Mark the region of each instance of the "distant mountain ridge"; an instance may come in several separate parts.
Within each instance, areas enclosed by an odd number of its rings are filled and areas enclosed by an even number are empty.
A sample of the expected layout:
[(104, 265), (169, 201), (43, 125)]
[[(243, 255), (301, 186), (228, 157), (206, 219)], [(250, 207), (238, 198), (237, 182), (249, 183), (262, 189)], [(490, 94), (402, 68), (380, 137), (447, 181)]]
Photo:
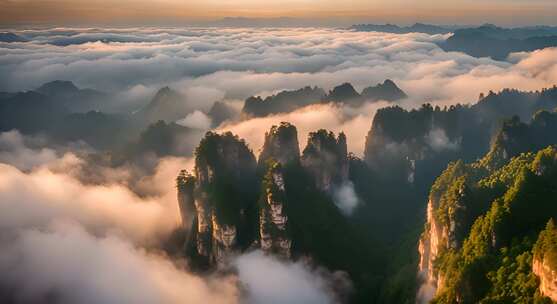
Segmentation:
[(469, 28), (456, 30), (453, 35), (445, 41), (437, 44), (445, 51), (459, 51), (475, 57), (490, 57), (496, 60), (505, 60), (512, 52), (532, 51), (549, 47), (557, 46), (557, 27), (534, 27), (514, 28), (510, 29), (498, 27), (490, 24), (488, 24), (475, 28)]
[(474, 57), (490, 57), (496, 60), (506, 60), (509, 54), (515, 52), (530, 51), (557, 46), (557, 27), (549, 26), (533, 26), (510, 28), (505, 28), (490, 24), (485, 24), (477, 27), (465, 26), (443, 26), (418, 23), (405, 27), (392, 24), (363, 24), (353, 25), (350, 29), (358, 31), (363, 31), (367, 32), (371, 31), (401, 34), (411, 33), (442, 34), (455, 33), (445, 41), (436, 43), (445, 51), (455, 51), (462, 52)]
[(478, 27), (474, 27), (457, 29), (453, 32), (456, 34), (480, 34), (486, 37), (500, 39), (525, 39), (535, 37), (553, 36), (557, 35), (557, 27), (545, 26), (515, 27), (517, 28), (505, 28), (501, 27), (491, 24), (484, 24)]
[(261, 117), (279, 113), (285, 113), (313, 104), (326, 103), (330, 102), (337, 103), (341, 103), (352, 106), (358, 106), (367, 101), (376, 101), (381, 100), (392, 101), (396, 101), (407, 97), (406, 93), (399, 88), (392, 80), (387, 79), (384, 82), (374, 86), (367, 87), (359, 94), (350, 83), (344, 83), (335, 87), (327, 93), (321, 88), (308, 86), (301, 89), (291, 91), (285, 90), (264, 99), (258, 96), (253, 96), (246, 99), (243, 106), (242, 112), (250, 116)]
[[(35, 90), (13, 93), (0, 93), (0, 132), (16, 129), (25, 134), (39, 134), (46, 135), (52, 143), (64, 143), (81, 141), (99, 150), (112, 151), (114, 161), (120, 163), (124, 160), (140, 159), (143, 155), (151, 154), (163, 156), (168, 155), (182, 155), (191, 153), (193, 146), (188, 146), (186, 139), (199, 139), (204, 132), (177, 125), (174, 121), (183, 117), (189, 112), (182, 105), (182, 96), (168, 88), (161, 89), (154, 97), (151, 103), (145, 107), (136, 115), (129, 113), (110, 113), (103, 111), (112, 100), (110, 94), (90, 89), (81, 89), (70, 81), (55, 80), (44, 84)], [(221, 118), (228, 114), (221, 108), (215, 115)]]
[(412, 33), (442, 34), (449, 33), (461, 27), (455, 26), (443, 26), (428, 24), (420, 23), (416, 23), (411, 26), (400, 26), (393, 24), (359, 24), (351, 26), (350, 29), (361, 31), (371, 31), (391, 33), (401, 34)]
[[(26, 93), (34, 92), (42, 95), (44, 99), (48, 99), (48, 102), (55, 103), (59, 106), (66, 108), (70, 112), (87, 112), (93, 110), (99, 110), (105, 107), (108, 97), (106, 93), (91, 89), (81, 89), (76, 86), (70, 81), (55, 80), (44, 84), (37, 88)], [(21, 101), (32, 94), (22, 94), (23, 92), (17, 93), (4, 93), (0, 94), (0, 101), (9, 98), (14, 98)]]

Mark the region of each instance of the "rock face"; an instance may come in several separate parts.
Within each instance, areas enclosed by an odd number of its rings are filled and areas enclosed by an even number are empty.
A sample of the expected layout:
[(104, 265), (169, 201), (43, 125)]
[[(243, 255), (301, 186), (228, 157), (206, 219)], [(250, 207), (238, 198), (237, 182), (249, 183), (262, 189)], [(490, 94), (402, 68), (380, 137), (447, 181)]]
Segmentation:
[[(367, 135), (364, 156), (365, 160), (369, 167), (378, 172), (387, 171), (389, 176), (394, 176), (398, 179), (406, 180), (413, 182), (415, 177), (412, 164), (415, 164), (416, 160), (422, 159), (426, 149), (416, 144), (412, 137), (416, 137), (413, 132), (409, 132), (403, 122), (409, 120), (408, 112), (399, 107), (388, 107), (378, 111), (375, 116), (370, 130)], [(398, 125), (393, 125), (397, 121), (401, 123)]]
[(188, 174), (186, 170), (182, 170), (176, 180), (177, 192), (177, 196), (182, 222), (182, 227), (189, 230), (192, 226), (193, 219), (196, 211), (195, 204), (194, 192), (195, 184), (195, 177), (190, 174)]
[[(512, 291), (505, 294), (505, 303), (534, 302), (521, 300), (526, 298), (533, 299), (537, 297), (532, 272), (540, 277), (542, 293), (550, 297), (555, 297), (557, 281), (557, 230), (551, 221), (539, 237), (532, 251), (531, 235), (557, 214), (557, 207), (554, 203), (557, 196), (554, 191), (557, 174), (557, 150), (551, 145), (535, 153), (524, 153), (510, 158), (507, 162), (496, 167), (486, 167), (486, 157), (471, 164), (465, 164), (461, 161), (451, 163), (437, 179), (431, 189), (427, 211), (427, 223), (419, 243), (419, 270), (425, 282), (423, 290), (428, 290), (427, 294), (435, 297), (435, 303), (485, 303), (501, 298), (501, 287), (506, 285), (507, 276), (512, 278)], [(489, 278), (490, 285), (482, 281), (482, 277)], [(515, 259), (522, 265), (516, 269)], [(498, 272), (497, 278), (487, 275)], [(503, 159), (490, 163), (504, 163)], [(493, 260), (493, 264), (481, 264)], [(534, 288), (525, 289), (526, 284)]]
[(284, 165), (291, 161), (298, 160), (300, 156), (299, 146), (296, 127), (287, 122), (281, 122), (280, 126), (272, 126), (269, 132), (266, 132), (265, 136), (265, 140), (259, 159), (259, 164), (260, 166), (264, 165), (266, 161), (272, 158), (280, 164)]
[[(256, 161), (254, 156), (243, 141), (230, 133), (219, 135), (209, 131), (196, 150), (196, 159), (194, 175), (189, 175), (183, 171), (178, 178), (178, 199), (184, 225), (191, 223), (191, 231), (187, 246), (194, 249), (195, 254), (210, 265), (222, 263), (227, 256), (234, 251), (243, 249), (249, 245), (250, 233), (247, 228), (249, 221), (247, 213), (255, 204), (256, 193), (250, 188), (255, 182)], [(193, 217), (185, 213), (193, 211)]]
[(448, 241), (450, 238), (450, 227), (441, 224), (434, 216), (434, 202), (430, 199), (427, 206), (427, 221), (426, 228), (419, 241), (418, 249), (420, 257), (418, 270), (420, 275), (427, 285), (431, 286), (435, 291), (443, 287), (443, 275), (435, 271), (434, 270), (434, 263), (441, 250), (449, 248), (450, 244)]
[(539, 277), (540, 281), (540, 293), (545, 296), (550, 298), (553, 302), (557, 302), (557, 271), (550, 266), (546, 260), (533, 259), (533, 272)]
[(552, 301), (557, 302), (557, 229), (555, 225), (552, 218), (547, 224), (545, 230), (541, 231), (533, 250), (532, 272), (539, 277), (540, 281), (539, 289), (541, 294), (551, 299)]
[(333, 198), (336, 188), (349, 182), (349, 167), (346, 138), (342, 132), (337, 137), (331, 132), (320, 130), (309, 134), (307, 145), (300, 158), (296, 127), (288, 123), (282, 123), (266, 133), (265, 142), (258, 165), (253, 154), (242, 140), (230, 133), (218, 134), (209, 131), (201, 141), (195, 152), (195, 170), (191, 173), (182, 170), (177, 178), (178, 200), (184, 229), (187, 233), (185, 251), (193, 266), (207, 269), (224, 264), (229, 255), (251, 249), (260, 249), (268, 253), (285, 258), (302, 255), (311, 254), (312, 242), (319, 236), (311, 236), (309, 240), (302, 238), (294, 240), (295, 235), (311, 234), (315, 224), (306, 224), (313, 208), (325, 208), (320, 215), (343, 223), (344, 217), (334, 203)]
[[(196, 150), (195, 170), (192, 175), (183, 170), (177, 178), (178, 200), (184, 227), (188, 232), (186, 248), (203, 265), (209, 267), (223, 264), (227, 257), (234, 253), (256, 246), (267, 252), (290, 259), (292, 241), (288, 234), (288, 219), (286, 208), (286, 193), (284, 178), (280, 162), (275, 161), (273, 157), (277, 157), (285, 163), (299, 157), (295, 127), (288, 124), (282, 124), (267, 133), (267, 158), (264, 166), (264, 173), (260, 191), (253, 188), (257, 183), (255, 157), (242, 140), (228, 132), (221, 135), (208, 132)], [(259, 227), (254, 231), (254, 224)]]
[(468, 137), (481, 141), (472, 132), (464, 128), (469, 110), (459, 106), (443, 109), (426, 104), (419, 109), (414, 109), (409, 111), (397, 106), (386, 107), (378, 110), (373, 120), (371, 128), (367, 135), (364, 153), (364, 158), (369, 167), (376, 172), (379, 177), (391, 180), (405, 181), (411, 184), (422, 182), (426, 179), (428, 185), (438, 172), (442, 171), (448, 161), (464, 155), (477, 153), (475, 147), (469, 151), (461, 149), (463, 140)]
[(427, 207), (427, 220), (425, 229), (420, 238), (418, 246), (419, 256), (419, 273), (426, 285), (430, 286), (430, 289), (439, 290), (444, 286), (444, 273), (434, 268), (435, 261), (439, 256), (441, 252), (451, 249), (457, 250), (461, 248), (467, 232), (470, 228), (471, 218), (475, 216), (468, 214), (469, 210), (467, 206), (469, 203), (469, 191), (464, 177), (465, 165), (460, 161), (450, 165), (436, 181), (433, 186), (429, 196)]
[(347, 151), (346, 136), (341, 132), (336, 139), (334, 134), (323, 129), (310, 133), (307, 144), (303, 152), (301, 160), (302, 165), (313, 177), (317, 188), (328, 193), (331, 190), (333, 185), (339, 185), (343, 184), (348, 180), (349, 166)]
[(280, 164), (271, 160), (267, 163), (268, 169), (263, 181), (263, 191), (260, 201), (259, 234), (260, 240), (260, 245), (261, 249), (267, 252), (276, 254), (285, 258), (290, 258), (292, 241), (288, 234), (288, 217), (286, 214), (286, 198), (284, 178)]

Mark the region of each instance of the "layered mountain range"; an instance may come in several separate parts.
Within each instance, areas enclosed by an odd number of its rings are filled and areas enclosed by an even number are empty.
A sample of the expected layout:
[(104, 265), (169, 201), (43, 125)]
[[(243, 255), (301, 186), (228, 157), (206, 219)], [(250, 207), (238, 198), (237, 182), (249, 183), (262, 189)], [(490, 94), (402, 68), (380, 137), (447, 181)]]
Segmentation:
[(497, 132), (502, 120), (514, 116), (528, 120), (537, 111), (543, 109), (549, 110), (557, 107), (557, 87), (535, 92), (526, 93), (513, 90), (504, 90), (498, 93), (490, 92), (486, 95), (482, 95), (476, 104), (463, 106), (459, 105), (442, 108), (425, 104), (421, 108), (408, 111), (398, 106), (387, 107), (377, 111), (367, 138), (364, 155), (365, 162), (380, 176), (390, 179), (406, 180), (413, 183), (420, 183), (430, 186), (433, 180), (449, 161), (460, 158), (469, 161), (480, 157), (489, 150), (490, 141)]
[[(348, 152), (346, 134), (320, 130), (310, 133), (301, 146), (296, 127), (286, 122), (270, 128), (265, 135), (263, 147), (257, 157), (244, 140), (231, 133), (205, 132), (176, 124), (176, 120), (192, 112), (185, 97), (170, 88), (162, 88), (151, 101), (134, 113), (111, 114), (87, 109), (91, 103), (73, 105), (99, 92), (81, 89), (68, 82), (54, 82), (28, 92), (0, 94), (0, 126), (3, 131), (15, 128), (26, 134), (43, 134), (60, 143), (82, 140), (99, 150), (114, 167), (127, 162), (139, 163), (167, 155), (190, 156), (195, 141), (195, 169), (190, 172), (182, 171), (176, 179), (182, 223), (175, 246), (193, 270), (210, 272), (221, 269), (234, 255), (257, 249), (281, 259), (302, 260), (348, 277), (355, 287), (348, 301), (356, 303), (398, 303), (430, 298), (418, 292), (418, 287), (435, 292), (432, 300), (440, 303), (513, 302), (543, 302), (555, 297), (555, 242), (554, 175), (557, 122), (557, 86), (529, 93), (510, 89), (482, 94), (476, 103), (441, 108), (427, 104), (411, 111), (395, 105), (378, 110), (372, 122), (361, 158)], [(318, 103), (330, 103), (355, 107), (377, 100), (397, 100), (406, 96), (391, 80), (358, 92), (349, 84), (342, 84), (329, 91), (308, 87), (294, 91), (285, 91), (266, 98), (247, 98), (244, 107), (244, 115), (264, 116)], [(206, 114), (213, 119), (213, 127), (237, 113), (225, 102), (216, 102)]]
[(506, 60), (509, 54), (515, 52), (529, 52), (540, 49), (557, 46), (557, 28), (553, 27), (534, 27), (516, 28), (508, 29), (489, 24), (475, 28), (457, 29), (454, 34), (445, 41), (438, 44), (444, 51), (459, 51), (475, 57), (490, 57), (496, 60)]
[(380, 100), (389, 101), (395, 101), (406, 98), (408, 96), (392, 81), (388, 79), (377, 85), (364, 88), (359, 94), (350, 83), (344, 83), (335, 87), (327, 93), (323, 89), (316, 87), (305, 87), (297, 90), (289, 91), (282, 91), (274, 95), (269, 96), (263, 99), (259, 96), (253, 96), (246, 99), (244, 105), (242, 112), (250, 116), (260, 117), (280, 113), (286, 113), (312, 104), (327, 103), (336, 103), (356, 107), (360, 106), (365, 102), (372, 102)]
[(477, 27), (463, 26), (443, 26), (417, 23), (411, 26), (401, 26), (390, 24), (361, 24), (352, 26), (351, 30), (362, 31), (384, 32), (397, 34), (420, 33), (424, 33), (432, 35), (437, 34), (447, 34), (452, 33), (452, 35), (445, 40), (437, 43), (439, 47), (446, 51), (455, 51), (462, 52), (475, 57), (490, 57), (496, 60), (507, 60), (510, 53), (517, 52), (528, 52), (549, 47), (557, 46), (557, 27), (551, 26), (531, 26), (511, 28), (505, 28), (490, 24), (485, 24)]
[[(510, 90), (484, 95), (475, 105), (441, 108), (425, 105), (420, 109), (408, 111), (396, 106), (377, 111), (366, 142), (364, 159), (348, 154), (345, 134), (336, 135), (325, 130), (310, 132), (305, 147), (300, 151), (296, 128), (287, 122), (273, 127), (265, 134), (265, 142), (258, 159), (242, 140), (230, 133), (208, 133), (197, 148), (194, 172), (182, 172), (178, 178), (178, 197), (186, 238), (183, 252), (197, 269), (210, 270), (226, 264), (227, 259), (237, 253), (258, 249), (284, 259), (308, 258), (334, 271), (345, 271), (358, 287), (352, 301), (395, 301), (415, 297), (419, 284), (435, 289), (435, 301), (467, 303), (504, 296), (514, 301), (519, 297), (544, 301), (554, 287), (549, 263), (542, 258), (533, 266), (532, 249), (542, 228), (557, 212), (552, 205), (553, 169), (556, 152), (550, 145), (557, 144), (557, 114), (540, 109), (553, 107), (557, 101), (554, 88), (526, 94)], [(413, 230), (421, 223), (414, 216), (422, 210), (419, 200), (428, 193), (426, 228), (421, 237), (416, 257), (402, 261), (392, 255), (409, 258), (400, 250), (416, 250), (418, 243), (391, 243), (413, 235)], [(343, 212), (336, 192), (349, 183), (360, 202), (352, 216)], [(524, 274), (524, 290), (517, 291), (504, 283), (498, 272)], [(522, 208), (534, 198), (539, 198), (539, 206), (526, 213)], [(517, 192), (525, 182), (532, 183), (522, 197)], [(529, 122), (522, 123), (519, 116), (533, 115)], [(536, 273), (545, 280), (539, 289)], [(517, 266), (504, 264), (515, 258)], [(516, 114), (512, 119), (504, 120), (508, 113)], [(513, 248), (516, 236), (521, 247)], [(468, 277), (475, 270), (479, 276)], [(501, 224), (492, 221), (501, 217)], [(473, 263), (462, 270), (458, 267)], [(519, 220), (521, 225), (510, 225)]]

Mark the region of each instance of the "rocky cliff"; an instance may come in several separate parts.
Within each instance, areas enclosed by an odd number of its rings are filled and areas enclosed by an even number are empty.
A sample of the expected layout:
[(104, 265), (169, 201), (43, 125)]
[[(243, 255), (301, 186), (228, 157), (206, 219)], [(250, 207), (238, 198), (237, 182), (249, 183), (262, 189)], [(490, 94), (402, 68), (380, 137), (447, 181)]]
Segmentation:
[[(250, 245), (252, 237), (249, 227), (250, 221), (250, 210), (254, 209), (257, 192), (252, 190), (252, 186), (255, 182), (256, 161), (254, 156), (243, 141), (230, 133), (220, 135), (209, 131), (196, 150), (195, 172), (192, 176), (183, 171), (178, 178), (178, 199), (184, 225), (192, 224), (187, 246), (194, 249), (194, 254), (206, 264), (219, 264), (232, 252), (243, 249)], [(193, 216), (188, 215), (188, 211), (193, 211)]]
[[(557, 216), (556, 195), (554, 191), (557, 174), (557, 150), (551, 146), (534, 153), (527, 153), (512, 157), (507, 162), (497, 161), (498, 167), (485, 167), (485, 158), (472, 164), (452, 163), (436, 181), (431, 190), (427, 213), (427, 223), (419, 243), (419, 270), (436, 303), (471, 303), (501, 301), (510, 303), (523, 302), (533, 302), (538, 296), (536, 292), (539, 287), (546, 296), (551, 296), (554, 278), (551, 254), (544, 255), (539, 253), (551, 250), (532, 249), (531, 235), (540, 231), (547, 219)], [(538, 286), (534, 273), (540, 277), (542, 285)], [(432, 299), (419, 296), (422, 302)], [(537, 242), (553, 244), (550, 240)]]
[(540, 281), (540, 285), (539, 289), (541, 294), (551, 299), (553, 302), (557, 302), (557, 269), (551, 267), (546, 260), (533, 259), (533, 272), (538, 276)]
[(546, 224), (546, 229), (541, 232), (535, 245), (533, 251), (534, 255), (532, 265), (532, 271), (539, 278), (540, 282), (539, 290), (542, 295), (549, 297), (552, 301), (557, 302), (557, 228), (555, 227), (554, 220), (552, 219)]
[[(196, 150), (195, 171), (191, 174), (183, 170), (177, 178), (178, 200), (184, 227), (188, 232), (186, 248), (198, 263), (207, 267), (221, 264), (233, 253), (256, 247), (267, 252), (290, 258), (292, 242), (288, 234), (288, 217), (286, 213), (286, 191), (281, 162), (285, 163), (300, 158), (295, 126), (284, 123), (279, 126), (275, 126), (267, 133), (265, 146), (260, 159), (266, 161), (260, 165), (263, 173), (260, 190), (257, 189), (256, 162), (253, 154), (242, 140), (230, 133), (219, 134), (208, 132)], [(282, 162), (274, 161), (275, 157)]]
[(336, 205), (333, 198), (335, 187), (344, 185), (348, 182), (349, 172), (346, 138), (342, 132), (337, 137), (331, 132), (321, 130), (310, 133), (306, 147), (300, 158), (296, 127), (287, 123), (282, 123), (266, 133), (265, 142), (257, 165), (253, 154), (242, 140), (230, 133), (219, 134), (208, 132), (195, 151), (195, 169), (191, 174), (183, 170), (177, 178), (178, 200), (184, 227), (188, 234), (186, 248), (187, 255), (198, 264), (208, 268), (221, 264), (230, 254), (256, 248), (272, 254), (286, 258), (292, 257), (297, 243), (297, 255), (327, 255), (319, 250), (321, 241), (327, 243), (332, 239), (340, 241), (340, 234), (316, 235), (314, 230), (323, 228), (307, 217), (318, 215), (325, 222), (334, 221), (346, 235), (352, 233), (344, 215)]
[(433, 202), (430, 200), (427, 207), (427, 223), (426, 228), (419, 241), (418, 250), (420, 255), (418, 269), (420, 276), (426, 285), (430, 286), (435, 290), (439, 289), (443, 284), (443, 279), (442, 275), (440, 276), (438, 272), (434, 271), (434, 262), (439, 255), (439, 253), (442, 249), (448, 247), (448, 243), (447, 243), (449, 230), (448, 227), (440, 225), (433, 215)]
[(262, 183), (262, 193), (259, 204), (260, 208), (259, 225), (259, 232), (260, 248), (267, 252), (276, 254), (285, 258), (290, 258), (291, 254), (292, 240), (288, 232), (288, 219), (286, 203), (286, 192), (283, 172), (280, 164), (270, 159), (267, 163), (268, 168)]
[(322, 129), (315, 132), (310, 133), (308, 139), (307, 144), (303, 152), (301, 159), (301, 164), (310, 174), (313, 178), (317, 188), (322, 191), (329, 192), (334, 185), (340, 185), (344, 183), (348, 180), (349, 166), (347, 151), (346, 136), (341, 132), (336, 139), (334, 134)]
[(265, 133), (265, 139), (263, 147), (258, 160), (259, 166), (263, 166), (271, 158), (283, 165), (284, 165), (290, 162), (299, 160), (300, 155), (299, 146), (296, 127), (289, 123), (283, 122), (280, 125), (271, 127), (270, 131)]
[(192, 224), (196, 210), (195, 203), (194, 191), (195, 185), (195, 177), (190, 174), (185, 170), (182, 170), (179, 174), (176, 180), (177, 193), (177, 197), (182, 223), (182, 227), (189, 230), (192, 226)]
[(435, 268), (435, 262), (441, 252), (451, 249), (456, 251), (462, 244), (463, 232), (470, 227), (465, 228), (467, 221), (467, 208), (466, 196), (468, 192), (465, 179), (466, 169), (462, 162), (457, 162), (450, 165), (437, 180), (432, 187), (427, 206), (426, 225), (425, 229), (419, 241), (418, 249), (420, 254), (419, 265), (419, 273), (425, 283), (436, 289), (442, 288), (444, 284), (444, 273)]

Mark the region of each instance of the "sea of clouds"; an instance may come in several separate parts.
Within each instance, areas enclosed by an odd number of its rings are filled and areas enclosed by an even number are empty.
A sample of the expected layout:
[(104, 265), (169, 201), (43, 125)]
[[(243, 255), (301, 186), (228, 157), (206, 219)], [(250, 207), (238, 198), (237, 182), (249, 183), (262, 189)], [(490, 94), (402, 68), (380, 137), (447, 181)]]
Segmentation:
[[(29, 40), (21, 43), (0, 43), (0, 91), (15, 91), (32, 89), (52, 80), (70, 80), (80, 87), (92, 88), (117, 95), (121, 105), (114, 107), (129, 113), (146, 104), (159, 88), (169, 86), (183, 93), (189, 103), (201, 111), (207, 111), (216, 100), (224, 100), (240, 109), (244, 99), (252, 95), (266, 96), (287, 89), (296, 89), (306, 86), (318, 86), (329, 89), (344, 82), (350, 82), (359, 90), (392, 78), (409, 96), (402, 106), (415, 107), (425, 102), (444, 105), (475, 102), (480, 93), (508, 88), (536, 90), (557, 84), (557, 47), (532, 52), (512, 54), (507, 61), (497, 61), (487, 58), (475, 58), (459, 52), (445, 52), (435, 44), (451, 35), (405, 34), (394, 34), (318, 28), (269, 29), (183, 28), (88, 28), (82, 29), (56, 28), (40, 30), (18, 30), (13, 32)], [(320, 127), (314, 123), (318, 120), (326, 127), (336, 131), (346, 129), (350, 151), (362, 155), (365, 132), (369, 129), (375, 110), (385, 103), (358, 109), (340, 109), (324, 105), (316, 111), (324, 115), (313, 114), (307, 125), (308, 113), (305, 109), (270, 119), (259, 119), (228, 124), (226, 128), (246, 137), (254, 150), (260, 149), (264, 131), (279, 120), (295, 120), (299, 128), (310, 130)], [(201, 113), (193, 113), (181, 121), (187, 125), (206, 127), (210, 124)], [(307, 132), (301, 132), (301, 143)]]
[[(208, 129), (211, 123), (203, 113), (218, 99), (240, 108), (242, 100), (252, 95), (266, 96), (282, 90), (314, 85), (329, 89), (344, 82), (350, 82), (359, 90), (392, 78), (410, 97), (400, 103), (407, 108), (426, 102), (444, 105), (475, 102), (479, 93), (510, 87), (525, 90), (536, 90), (557, 84), (557, 48), (511, 55), (505, 62), (440, 50), (435, 43), (446, 39), (448, 35), (408, 34), (403, 35), (318, 28), (287, 29), (145, 28), (112, 29), (100, 28), (77, 29), (76, 28), (13, 30), (29, 42), (0, 43), (0, 91), (17, 91), (33, 89), (48, 81), (69, 80), (83, 88), (91, 88), (117, 95), (122, 103), (119, 110), (131, 112), (146, 104), (159, 88), (169, 86), (181, 92), (197, 109), (178, 122), (187, 126)], [(330, 303), (338, 301), (330, 285), (336, 275), (317, 270), (303, 262), (290, 263), (277, 260), (252, 251), (231, 261), (237, 272), (219, 276), (201, 276), (190, 272), (185, 262), (172, 259), (156, 248), (180, 223), (174, 181), (180, 169), (193, 167), (189, 158), (164, 158), (156, 161), (155, 171), (140, 177), (130, 168), (111, 168), (95, 164), (95, 177), (91, 179), (90, 160), (84, 158), (81, 144), (53, 148), (40, 137), (22, 136), (17, 130), (0, 134), (0, 298), (8, 293), (14, 303), (42, 303), (52, 298), (61, 303), (295, 303)], [(248, 118), (225, 122), (216, 131), (231, 131), (245, 139), (256, 154), (263, 142), (265, 130), (284, 120), (297, 126), (302, 148), (308, 132), (321, 128), (347, 133), (349, 151), (361, 155), (374, 112), (389, 103), (380, 101), (355, 108), (321, 104), (263, 118)], [(338, 192), (338, 201), (350, 196), (346, 209), (349, 214), (358, 200), (349, 189)], [(446, 143), (446, 138), (432, 134), (432, 146), (458, 148), (456, 143)]]
[[(0, 255), (0, 298), (3, 303), (233, 303), (331, 303), (337, 302), (339, 281), (344, 291), (350, 290), (350, 281), (341, 273), (332, 273), (303, 261), (295, 262), (279, 261), (256, 250), (231, 258), (230, 265), (234, 271), (223, 274), (202, 275), (189, 272), (186, 261), (168, 255), (160, 248), (180, 223), (174, 180), (180, 169), (192, 169), (191, 159), (169, 157), (160, 159), (154, 172), (131, 184), (129, 168), (94, 167), (98, 176), (92, 181), (87, 175), (87, 160), (75, 153), (31, 146), (37, 139), (23, 136), (16, 131), (0, 133), (0, 146), (10, 145), (11, 152), (0, 153)], [(16, 158), (8, 154), (21, 155)]]
[(304, 85), (315, 85), (330, 88), (343, 82), (351, 82), (359, 89), (391, 78), (413, 97), (436, 101), (473, 102), (480, 92), (510, 87), (531, 90), (553, 85), (557, 76), (555, 49), (510, 55), (509, 61), (501, 62), (484, 58), (480, 59), (456, 52), (445, 52), (435, 45), (450, 35), (396, 34), (351, 31), (338, 29), (211, 29), (149, 28), (112, 29), (73, 29), (59, 28), (43, 30), (20, 30), (15, 32), (31, 41), (20, 43), (0, 43), (0, 91), (14, 91), (34, 88), (48, 81), (60, 79), (73, 81), (79, 86), (137, 96), (154, 92), (160, 87), (168, 85), (210, 102), (221, 97), (243, 99), (254, 94), (263, 94), (285, 89), (296, 89)]

